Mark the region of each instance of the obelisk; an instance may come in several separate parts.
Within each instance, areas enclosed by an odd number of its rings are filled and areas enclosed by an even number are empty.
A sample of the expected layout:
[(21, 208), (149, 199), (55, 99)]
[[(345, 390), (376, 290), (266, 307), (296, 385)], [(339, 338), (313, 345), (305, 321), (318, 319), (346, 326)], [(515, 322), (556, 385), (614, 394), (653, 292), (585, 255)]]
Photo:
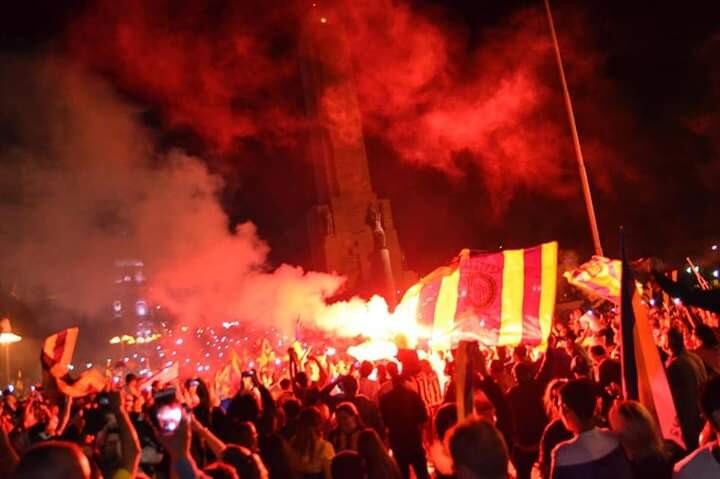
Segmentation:
[[(397, 233), (394, 226), (390, 201), (379, 199), (373, 191), (363, 135), (362, 122), (351, 59), (352, 55), (338, 10), (317, 4), (307, 15), (303, 23), (301, 46), (301, 64), (306, 110), (311, 126), (309, 153), (314, 172), (318, 204), (309, 212), (308, 229), (312, 266), (317, 269), (340, 274), (347, 278), (347, 292), (367, 294), (380, 292), (393, 305), (396, 295), (396, 285), (402, 289), (415, 279), (415, 275), (405, 270)], [(383, 234), (383, 246), (379, 248), (376, 238), (379, 229)]]

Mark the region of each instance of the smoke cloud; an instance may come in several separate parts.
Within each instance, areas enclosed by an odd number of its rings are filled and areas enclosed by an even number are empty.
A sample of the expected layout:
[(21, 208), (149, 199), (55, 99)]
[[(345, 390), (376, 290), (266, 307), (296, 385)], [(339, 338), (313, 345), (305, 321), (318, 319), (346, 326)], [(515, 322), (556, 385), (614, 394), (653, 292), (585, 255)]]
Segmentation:
[[(226, 150), (243, 138), (252, 138), (274, 148), (281, 144), (297, 144), (307, 125), (302, 113), (298, 57), (300, 25), (315, 21), (317, 29), (340, 21), (347, 32), (365, 133), (389, 143), (401, 160), (418, 167), (439, 169), (454, 177), (463, 176), (469, 164), (477, 167), (493, 202), (492, 213), (497, 217), (519, 191), (538, 192), (552, 198), (568, 198), (578, 194), (569, 132), (544, 12), (539, 7), (522, 10), (505, 20), (502, 27), (486, 28), (477, 44), (470, 42), (462, 26), (443, 18), (442, 12), (425, 12), (404, 2), (377, 0), (349, 2), (336, 11), (319, 1), (312, 7), (299, 1), (262, 9), (251, 2), (229, 2), (201, 8), (202, 2), (153, 2), (151, 8), (139, 0), (122, 3), (99, 1), (72, 25), (68, 33), (71, 54), (92, 67), (109, 74), (122, 88), (162, 108), (169, 127), (190, 127), (213, 147)], [(607, 192), (615, 181), (634, 176), (622, 163), (616, 144), (607, 144), (607, 119), (628, 124), (627, 115), (614, 105), (612, 87), (602, 74), (602, 59), (594, 52), (583, 12), (573, 10), (556, 15), (563, 21), (562, 39), (570, 83), (578, 89), (577, 108), (587, 155), (599, 168), (593, 172), (596, 186)], [(337, 88), (330, 87), (324, 103), (334, 105)], [(335, 112), (335, 118), (354, 120), (352, 113)], [(336, 125), (338, 132), (353, 130), (353, 125)], [(622, 171), (625, 178), (612, 177), (609, 171)]]
[(252, 223), (243, 223), (232, 229), (217, 199), (224, 182), (209, 172), (204, 162), (180, 151), (159, 154), (153, 146), (153, 134), (140, 123), (141, 111), (119, 98), (109, 84), (74, 65), (56, 60), (5, 60), (0, 100), (3, 124), (12, 135), (9, 148), (2, 152), (2, 176), (6, 182), (0, 210), (5, 226), (1, 239), (3, 275), (21, 298), (50, 299), (65, 310), (110, 319), (112, 302), (117, 297), (115, 260), (135, 258), (145, 261), (148, 300), (161, 304), (188, 325), (236, 318), (289, 331), (299, 316), (314, 316), (344, 280), (334, 275), (305, 272), (300, 268), (283, 265), (272, 271), (265, 263), (269, 248), (259, 237)]

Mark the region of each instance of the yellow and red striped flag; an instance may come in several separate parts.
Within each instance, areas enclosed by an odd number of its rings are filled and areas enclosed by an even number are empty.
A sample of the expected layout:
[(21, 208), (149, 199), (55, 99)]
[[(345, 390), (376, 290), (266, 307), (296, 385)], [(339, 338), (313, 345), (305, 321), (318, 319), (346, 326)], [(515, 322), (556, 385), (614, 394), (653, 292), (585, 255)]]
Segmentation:
[[(654, 338), (649, 317), (649, 310), (647, 304), (643, 304), (629, 264), (625, 261), (621, 265), (621, 355), (623, 390), (626, 399), (639, 400), (656, 417), (663, 437), (671, 440), (685, 448), (686, 446), (683, 438), (675, 404), (672, 395), (664, 366)], [(624, 260), (626, 260), (624, 246), (622, 252)]]
[(402, 301), (415, 299), (417, 303), (416, 317), (420, 326), (432, 331), (433, 346), (447, 347), (461, 340), (476, 340), (487, 346), (527, 344), (532, 345), (544, 345), (550, 332), (554, 310), (557, 278), (557, 241), (529, 248), (491, 253), (479, 253), (464, 249), (451, 265), (439, 268), (410, 288)]

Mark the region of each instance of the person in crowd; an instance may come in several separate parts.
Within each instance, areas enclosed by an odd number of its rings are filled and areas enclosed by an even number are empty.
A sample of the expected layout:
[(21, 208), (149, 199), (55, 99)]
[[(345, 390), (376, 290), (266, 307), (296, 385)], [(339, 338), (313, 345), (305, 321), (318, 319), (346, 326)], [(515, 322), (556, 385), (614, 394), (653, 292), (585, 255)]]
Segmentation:
[(511, 373), (507, 369), (505, 363), (499, 359), (493, 359), (490, 363), (490, 376), (494, 381), (501, 389), (504, 393), (508, 391), (513, 385), (513, 381)]
[(697, 356), (701, 358), (709, 375), (716, 376), (720, 376), (720, 342), (716, 334), (711, 327), (705, 324), (699, 324), (694, 331), (695, 336), (700, 346), (693, 351)]
[(292, 466), (292, 452), (289, 444), (281, 435), (275, 434), (266, 439), (264, 443), (261, 457), (269, 473), (269, 479), (296, 479), (297, 475)]
[(573, 438), (558, 445), (552, 452), (551, 479), (579, 479), (589, 477), (597, 479), (631, 479), (633, 473), (616, 436), (608, 431), (597, 428), (595, 417), (598, 406), (598, 386), (587, 379), (569, 381), (560, 388), (560, 414), (565, 427), (573, 434)]
[(372, 429), (369, 428), (362, 431), (358, 438), (358, 446), (357, 450), (359, 454), (363, 459), (367, 476), (367, 479), (402, 479), (399, 467), (394, 459), (389, 454), (384, 444), (378, 434)]
[(595, 381), (603, 388), (609, 388), (613, 384), (617, 385), (621, 384), (621, 366), (620, 361), (610, 358), (606, 347), (598, 344), (590, 347), (590, 355), (594, 364), (595, 374)]
[(714, 378), (705, 386), (701, 398), (701, 407), (704, 416), (710, 424), (715, 433), (716, 439), (704, 446), (697, 449), (674, 466), (674, 479), (707, 479), (720, 477), (720, 378)]
[(332, 459), (331, 466), (331, 474), (333, 479), (337, 479), (341, 478), (346, 479), (367, 479), (362, 457), (355, 451), (346, 450), (339, 453)]
[(380, 387), (379, 383), (377, 381), (370, 379), (370, 376), (375, 369), (373, 365), (370, 361), (365, 360), (361, 364), (359, 370), (359, 386), (358, 390), (359, 394), (364, 396), (372, 400), (376, 400), (378, 391)]
[(670, 448), (666, 446), (661, 436), (656, 422), (649, 411), (641, 404), (636, 401), (625, 400), (616, 402), (609, 412), (609, 422), (613, 431), (617, 434), (630, 464), (634, 478), (650, 477), (656, 479), (671, 479), (674, 462)]
[(538, 371), (536, 375), (536, 379), (540, 385), (547, 385), (553, 378), (570, 378), (572, 375), (570, 367), (571, 358), (564, 348), (557, 347), (558, 340), (554, 334), (548, 337), (548, 345), (539, 367)]
[(586, 356), (582, 354), (578, 354), (572, 358), (570, 367), (574, 379), (583, 379), (592, 380), (592, 370), (589, 362)]
[(233, 467), (222, 462), (216, 462), (211, 464), (203, 469), (203, 473), (207, 476), (212, 479), (240, 479), (236, 471)]
[(430, 461), (434, 466), (436, 479), (450, 479), (452, 476), (452, 461), (446, 448), (445, 441), (447, 433), (458, 421), (456, 402), (446, 402), (438, 408), (433, 419), (434, 438), (429, 450)]
[(429, 475), (425, 451), (423, 445), (423, 427), (428, 419), (426, 407), (419, 394), (408, 387), (404, 377), (396, 376), (393, 380), (393, 388), (388, 392), (380, 396), (380, 408), (383, 420), (388, 429), (389, 443), (403, 475), (405, 479), (410, 478), (410, 467), (415, 473), (416, 479), (428, 479)]
[(266, 468), (260, 457), (248, 449), (237, 445), (228, 445), (224, 450), (221, 457), (222, 461), (234, 468), (238, 476), (242, 479), (268, 479), (268, 473)]
[[(45, 441), (35, 445), (25, 452), (11, 475), (11, 479), (90, 479), (92, 472), (90, 462), (79, 446), (73, 443), (64, 441)], [(126, 475), (127, 479), (134, 476)]]
[(335, 452), (331, 443), (322, 437), (323, 420), (321, 415), (315, 408), (306, 408), (299, 415), (296, 435), (290, 442), (295, 458), (295, 470), (302, 479), (332, 479), (331, 472), (331, 462)]
[(258, 433), (253, 423), (249, 421), (245, 421), (238, 424), (237, 439), (237, 444), (246, 448), (251, 451), (256, 452), (259, 450)]
[(422, 359), (420, 362), (420, 371), (415, 377), (415, 385), (418, 392), (429, 409), (433, 410), (444, 400), (438, 376), (432, 367), (430, 361), (426, 359)]
[(134, 373), (128, 373), (125, 378), (125, 392), (126, 408), (129, 412), (137, 414), (142, 411), (143, 403), (143, 398), (140, 389), (139, 379)]
[(549, 423), (546, 427), (541, 438), (538, 465), (542, 479), (546, 479), (550, 477), (551, 458), (551, 452), (560, 443), (572, 438), (572, 434), (565, 426), (560, 415), (560, 389), (568, 380), (563, 378), (553, 380), (546, 386), (543, 401), (545, 410)]
[(378, 391), (373, 399), (376, 400), (379, 392), (379, 388), (383, 386), (387, 382), (389, 381), (388, 373), (387, 371), (387, 367), (385, 363), (379, 363), (376, 367), (377, 375)]
[(111, 477), (115, 479), (132, 478), (137, 473), (141, 456), (140, 442), (135, 428), (123, 406), (126, 402), (121, 390), (108, 394), (109, 407), (113, 420), (113, 426), (111, 430), (106, 430), (106, 436), (101, 448), (100, 466), (105, 477)]
[(696, 355), (686, 349), (682, 332), (675, 328), (671, 328), (667, 333), (667, 345), (671, 354), (671, 358), (667, 367), (667, 377), (679, 419), (685, 444), (689, 451), (698, 447), (698, 438), (703, 426), (699, 407), (700, 391), (703, 385), (707, 380), (707, 375), (702, 360)]
[(517, 479), (530, 479), (532, 468), (538, 457), (540, 442), (544, 429), (547, 423), (547, 419), (543, 405), (543, 392), (541, 386), (535, 381), (531, 364), (526, 361), (522, 361), (515, 364), (513, 371), (514, 377), (517, 384), (510, 389), (507, 396), (510, 412), (514, 420), (514, 427), (512, 439), (512, 459), (517, 472)]
[(527, 348), (524, 344), (520, 344), (513, 348), (512, 360), (512, 364), (516, 365), (522, 363), (529, 364), (532, 368), (534, 365), (532, 360), (530, 357), (529, 352)]
[(335, 409), (336, 427), (330, 434), (329, 438), (334, 447), (335, 451), (352, 450), (357, 451), (357, 444), (358, 438), (364, 427), (363, 422), (354, 404), (350, 402), (343, 402)]
[[(380, 412), (376, 402), (363, 395), (358, 395), (358, 382), (356, 378), (350, 375), (338, 376), (338, 379), (324, 388), (323, 393), (324, 402), (329, 405), (331, 409), (335, 409), (337, 405), (343, 402), (349, 402), (354, 405), (362, 422), (369, 427), (371, 427), (383, 437), (385, 436), (385, 430)], [(341, 389), (342, 393), (334, 396), (329, 395), (336, 385)]]
[(454, 474), (456, 479), (506, 479), (508, 475), (508, 453), (507, 448), (500, 432), (490, 422), (471, 418), (457, 424), (448, 432), (447, 447), (452, 458)]
[(281, 404), (285, 415), (285, 420), (280, 432), (281, 435), (284, 439), (289, 441), (295, 434), (299, 415), (302, 409), (300, 401), (293, 397), (288, 399)]
[(292, 390), (292, 383), (289, 378), (285, 377), (275, 384), (277, 385), (277, 391), (273, 391), (273, 395), (278, 405), (282, 406), (286, 400), (293, 398), (294, 394)]
[(385, 394), (390, 391), (393, 387), (393, 380), (399, 376), (399, 371), (397, 363), (390, 361), (385, 367), (387, 374), (389, 379), (382, 384), (378, 392), (377, 396), (378, 400)]

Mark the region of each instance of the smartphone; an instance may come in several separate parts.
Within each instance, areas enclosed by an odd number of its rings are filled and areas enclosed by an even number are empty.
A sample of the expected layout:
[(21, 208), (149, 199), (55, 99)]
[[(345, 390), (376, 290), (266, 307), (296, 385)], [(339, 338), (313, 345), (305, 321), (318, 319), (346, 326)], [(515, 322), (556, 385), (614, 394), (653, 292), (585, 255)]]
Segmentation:
[(173, 433), (179, 425), (182, 418), (182, 405), (175, 403), (161, 406), (157, 409), (156, 416), (157, 424), (161, 432), (168, 434)]
[(189, 382), (189, 386), (192, 387), (198, 387), (199, 385), (199, 381), (197, 380), (192, 380)]
[(175, 387), (167, 387), (155, 393), (154, 398), (154, 402), (159, 405), (164, 405), (176, 402), (177, 396)]
[(241, 373), (241, 377), (244, 378), (252, 378), (253, 376), (253, 371), (244, 371)]

